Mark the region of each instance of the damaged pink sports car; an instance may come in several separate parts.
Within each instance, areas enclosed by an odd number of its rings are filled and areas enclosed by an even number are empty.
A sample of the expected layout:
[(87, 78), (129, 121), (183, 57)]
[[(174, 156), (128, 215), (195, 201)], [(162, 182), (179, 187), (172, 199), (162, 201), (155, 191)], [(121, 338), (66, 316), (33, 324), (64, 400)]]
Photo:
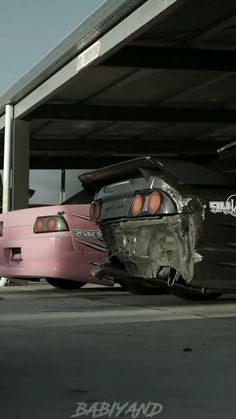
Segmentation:
[(79, 193), (63, 204), (54, 206), (45, 206), (13, 211), (0, 215), (0, 277), (37, 280), (44, 277), (52, 286), (65, 289), (77, 289), (89, 283), (112, 286), (113, 282), (106, 279), (99, 280), (89, 274), (93, 265), (99, 264), (104, 258), (106, 250), (98, 227), (89, 220), (89, 204), (75, 204), (81, 200)]

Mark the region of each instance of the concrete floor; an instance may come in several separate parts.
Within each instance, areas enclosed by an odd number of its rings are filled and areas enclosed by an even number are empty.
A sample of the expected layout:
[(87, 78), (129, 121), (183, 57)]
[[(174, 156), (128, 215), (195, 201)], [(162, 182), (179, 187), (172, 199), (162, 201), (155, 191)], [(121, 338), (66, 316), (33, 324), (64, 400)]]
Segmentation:
[[(44, 284), (23, 287), (10, 287), (0, 289), (0, 419), (68, 419), (72, 417), (91, 418), (95, 415), (76, 414), (77, 403), (84, 402), (90, 406), (97, 402), (107, 401), (109, 403), (156, 402), (163, 406), (162, 412), (154, 417), (164, 419), (236, 419), (236, 399), (235, 395), (236, 375), (236, 299), (228, 297), (212, 303), (199, 304), (186, 302), (173, 296), (136, 296), (114, 289), (88, 287), (76, 292), (57, 291)], [(124, 413), (118, 417), (129, 419), (133, 415)], [(145, 418), (141, 414), (137, 418)], [(112, 415), (112, 419), (118, 416)], [(99, 416), (105, 418), (110, 416)]]

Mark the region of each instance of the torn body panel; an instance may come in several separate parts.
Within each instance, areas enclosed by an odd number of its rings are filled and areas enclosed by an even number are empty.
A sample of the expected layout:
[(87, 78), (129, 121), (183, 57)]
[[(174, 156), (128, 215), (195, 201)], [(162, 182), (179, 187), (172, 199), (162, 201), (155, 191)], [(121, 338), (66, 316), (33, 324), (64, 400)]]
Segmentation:
[(189, 205), (195, 202), (191, 198), (183, 213), (170, 216), (165, 216), (151, 219), (149, 218), (139, 219), (130, 221), (124, 220), (114, 223), (108, 223), (102, 226), (102, 232), (111, 254), (115, 254), (131, 277), (139, 277), (153, 279), (157, 279), (159, 271), (166, 267), (172, 268), (181, 275), (184, 280), (188, 283), (192, 281), (194, 274), (194, 264), (202, 258), (195, 252), (196, 244), (200, 234), (203, 209), (199, 202), (194, 204), (199, 206), (198, 214), (190, 209)]

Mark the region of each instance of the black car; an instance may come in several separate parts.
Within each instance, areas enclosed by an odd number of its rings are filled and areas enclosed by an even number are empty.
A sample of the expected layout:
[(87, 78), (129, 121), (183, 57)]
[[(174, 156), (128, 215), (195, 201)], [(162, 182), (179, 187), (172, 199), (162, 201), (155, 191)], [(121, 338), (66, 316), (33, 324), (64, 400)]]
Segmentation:
[(80, 176), (83, 186), (94, 195), (94, 201), (91, 206), (91, 219), (99, 224), (109, 252), (109, 260), (94, 271), (97, 276), (111, 276), (132, 291), (145, 293), (161, 292), (165, 287), (180, 297), (195, 299), (213, 299), (224, 293), (236, 292), (236, 154), (226, 154), (202, 165), (188, 160), (167, 159), (145, 156), (104, 168)]

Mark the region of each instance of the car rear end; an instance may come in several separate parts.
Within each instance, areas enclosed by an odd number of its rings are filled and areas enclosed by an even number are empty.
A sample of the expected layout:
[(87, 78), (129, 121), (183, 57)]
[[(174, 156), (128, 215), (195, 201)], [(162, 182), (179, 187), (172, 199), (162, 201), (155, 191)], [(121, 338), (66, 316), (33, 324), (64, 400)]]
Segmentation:
[[(98, 281), (90, 275), (91, 266), (100, 262), (104, 259), (105, 247), (100, 238), (100, 233), (98, 228), (95, 224), (90, 222), (88, 217), (89, 205), (59, 205), (19, 210), (0, 215), (0, 275), (5, 277), (30, 278), (57, 278), (97, 283)], [(108, 285), (107, 280), (103, 283)]]
[[(168, 169), (168, 163), (156, 162), (148, 158), (143, 158), (106, 168), (87, 175), (82, 175), (81, 179), (87, 187), (93, 186), (95, 191), (95, 198), (90, 211), (91, 219), (99, 224), (106, 244), (109, 250), (110, 265), (100, 266), (101, 272), (111, 272), (113, 276), (122, 277), (122, 268), (124, 277), (153, 281), (160, 280), (167, 276), (169, 281), (175, 281), (180, 274), (185, 282), (190, 282), (194, 275), (194, 265), (200, 260), (200, 256), (195, 252), (197, 242), (200, 235), (204, 217), (204, 207), (198, 198), (192, 195), (190, 191), (182, 187), (178, 178), (173, 175), (172, 171)], [(178, 167), (175, 162), (175, 173)], [(110, 183), (111, 179), (115, 181)]]

